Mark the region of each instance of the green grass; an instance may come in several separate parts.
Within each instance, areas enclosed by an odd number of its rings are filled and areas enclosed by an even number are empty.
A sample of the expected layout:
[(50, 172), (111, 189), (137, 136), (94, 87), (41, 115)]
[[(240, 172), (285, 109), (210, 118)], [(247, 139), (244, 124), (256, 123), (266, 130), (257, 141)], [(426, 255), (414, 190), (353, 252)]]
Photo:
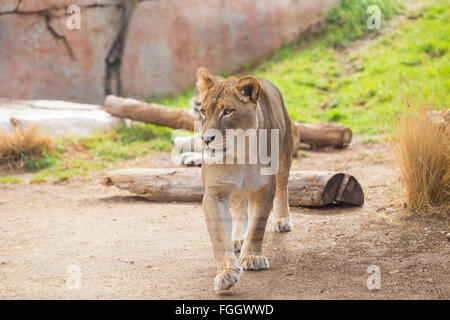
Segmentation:
[(367, 12), (367, 8), (372, 5), (376, 5), (380, 8), (381, 14), (381, 25), (382, 27), (386, 25), (386, 21), (397, 15), (402, 7), (401, 3), (397, 0), (341, 0), (339, 4), (333, 8), (327, 13), (325, 18), (326, 22), (326, 27), (323, 31), (323, 35), (320, 40), (325, 45), (340, 48), (347, 46), (350, 42), (350, 41), (361, 38), (367, 31), (367, 20), (368, 16)]
[(50, 181), (57, 182), (66, 180), (75, 176), (83, 176), (91, 171), (105, 169), (112, 167), (116, 163), (126, 160), (142, 156), (152, 151), (159, 151), (166, 150), (172, 146), (171, 139), (172, 129), (146, 124), (137, 123), (128, 127), (123, 124), (117, 126), (112, 130), (108, 132), (100, 131), (91, 136), (85, 137), (69, 137), (58, 139), (56, 151), (53, 155), (45, 154), (42, 158), (33, 160), (27, 167), (30, 170), (35, 171), (40, 170), (37, 174), (30, 179), (30, 183), (36, 183)]
[[(323, 33), (310, 42), (284, 46), (278, 50), (268, 59), (246, 72), (274, 82), (282, 92), (290, 115), (294, 120), (310, 122), (325, 121), (336, 121), (347, 125), (357, 134), (366, 134), (389, 133), (402, 108), (408, 103), (413, 104), (419, 103), (432, 105), (436, 109), (449, 108), (450, 74), (449, 54), (450, 38), (450, 13), (447, 0), (425, 1), (426, 6), (416, 14), (410, 15), (403, 24), (387, 34), (379, 37), (368, 47), (361, 52), (348, 55), (341, 54), (341, 50), (353, 40), (360, 38), (366, 34), (377, 33), (377, 30), (368, 30), (366, 26), (366, 7), (374, 3), (381, 7), (383, 24), (402, 10), (397, 1), (390, 0), (376, 1), (344, 0), (326, 15), (327, 25)], [(188, 107), (188, 101), (193, 91), (191, 89), (175, 97), (162, 99), (157, 101), (173, 108)]]
[[(438, 108), (449, 108), (450, 70), (448, 55), (448, 50), (450, 43), (450, 16), (447, 8), (448, 2), (439, 0), (434, 2), (428, 1), (428, 7), (422, 10), (422, 17), (416, 20), (408, 20), (401, 26), (392, 32), (377, 39), (365, 51), (347, 56), (340, 55), (334, 45), (329, 45), (329, 35), (306, 48), (286, 48), (281, 60), (256, 69), (254, 73), (260, 77), (269, 79), (279, 86), (284, 96), (288, 110), (293, 119), (301, 121), (336, 121), (350, 126), (355, 134), (371, 134), (389, 132), (405, 102), (430, 104)], [(352, 38), (358, 34), (353, 32)]]
[(22, 182), (23, 181), (19, 178), (12, 176), (7, 176), (3, 177), (0, 177), (0, 184), (14, 184)]

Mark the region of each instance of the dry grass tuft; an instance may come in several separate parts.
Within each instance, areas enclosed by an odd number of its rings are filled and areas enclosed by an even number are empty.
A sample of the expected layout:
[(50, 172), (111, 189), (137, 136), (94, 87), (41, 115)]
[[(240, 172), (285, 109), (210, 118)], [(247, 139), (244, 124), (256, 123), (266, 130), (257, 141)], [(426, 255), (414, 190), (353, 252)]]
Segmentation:
[(402, 180), (406, 187), (408, 207), (424, 213), (442, 213), (450, 216), (450, 128), (448, 123), (432, 121), (429, 110), (422, 108), (418, 111), (414, 111), (409, 108), (404, 113), (395, 134), (397, 158), (400, 164)]
[(21, 168), (27, 160), (43, 157), (45, 153), (51, 153), (55, 150), (55, 145), (52, 139), (49, 137), (40, 133), (35, 126), (29, 126), (26, 130), (22, 130), (19, 125), (13, 132), (0, 132), (0, 164), (7, 164), (13, 168)]

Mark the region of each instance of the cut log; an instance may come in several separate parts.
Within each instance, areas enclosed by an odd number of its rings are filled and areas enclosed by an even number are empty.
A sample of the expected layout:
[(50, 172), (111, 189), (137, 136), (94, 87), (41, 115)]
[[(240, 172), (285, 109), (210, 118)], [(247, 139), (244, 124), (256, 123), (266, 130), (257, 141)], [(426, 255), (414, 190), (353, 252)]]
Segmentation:
[(288, 186), (289, 194), (289, 202), (291, 206), (323, 206), (332, 203), (335, 199), (337, 192), (344, 177), (344, 173), (326, 172), (302, 171), (294, 171), (290, 173)]
[(335, 199), (336, 202), (349, 204), (356, 205), (362, 205), (364, 202), (364, 194), (362, 190), (361, 186), (357, 180), (352, 176), (345, 174), (343, 179), (337, 192)]
[[(153, 201), (162, 202), (178, 201), (183, 202), (201, 202), (203, 197), (203, 187), (200, 170), (196, 168), (184, 168), (162, 169), (154, 168), (149, 169), (137, 168), (133, 169), (120, 169), (109, 172), (102, 183), (108, 186), (113, 186), (124, 189)], [(363, 190), (357, 180), (353, 177), (343, 173), (312, 171), (294, 171), (290, 174), (288, 187), (289, 191), (289, 205), (294, 206), (308, 206), (319, 207), (334, 203), (341, 203), (361, 206), (364, 202)]]
[(312, 148), (317, 147), (322, 147), (329, 146), (339, 148), (344, 148), (351, 142), (352, 138), (352, 131), (347, 127), (341, 124), (335, 123), (314, 123), (316, 124), (294, 122), (300, 132), (300, 142), (303, 143), (309, 144)]
[(183, 202), (198, 202), (202, 201), (203, 195), (203, 186), (200, 171), (193, 168), (178, 168), (172, 169), (148, 168), (135, 168), (131, 169), (122, 169), (111, 171), (103, 181), (104, 185), (109, 186), (113, 185), (121, 189), (124, 189), (153, 201), (160, 202), (182, 201)]
[(189, 112), (183, 109), (175, 109), (156, 104), (151, 104), (129, 98), (123, 98), (111, 95), (110, 95), (105, 98), (104, 107), (105, 111), (115, 116), (158, 125), (170, 127), (176, 129), (184, 129), (190, 131), (194, 131), (194, 122), (196, 119), (189, 114)]

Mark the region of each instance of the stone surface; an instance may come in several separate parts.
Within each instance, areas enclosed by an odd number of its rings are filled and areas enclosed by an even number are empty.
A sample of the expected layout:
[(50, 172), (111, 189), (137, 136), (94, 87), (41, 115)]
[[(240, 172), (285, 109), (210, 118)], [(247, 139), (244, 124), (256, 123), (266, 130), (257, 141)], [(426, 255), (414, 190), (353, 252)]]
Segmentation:
[[(264, 1), (244, 0), (225, 1), (221, 0), (154, 0), (150, 1), (118, 0), (2, 0), (0, 7), (0, 97), (15, 99), (58, 99), (101, 104), (106, 92), (113, 94), (138, 98), (177, 92), (194, 83), (196, 67), (205, 66), (214, 72), (236, 71), (246, 63), (264, 58), (284, 42), (292, 41), (311, 25), (319, 20), (321, 14), (328, 10), (338, 0), (268, 0)], [(67, 18), (66, 7), (75, 3), (81, 8), (81, 30), (69, 30), (66, 26)], [(124, 8), (131, 8), (132, 15), (124, 14)]]
[(10, 131), (14, 129), (11, 119), (18, 123), (25, 129), (31, 125), (36, 125), (40, 131), (52, 137), (68, 135), (80, 136), (90, 134), (99, 130), (106, 130), (119, 123), (121, 123), (121, 119), (112, 116), (103, 110), (101, 106), (95, 105), (81, 104), (69, 102), (52, 100), (14, 100), (0, 99), (0, 131)]
[(0, 3), (0, 13), (9, 12), (13, 11), (16, 9), (19, 2), (19, 0), (2, 0)]
[(97, 5), (99, 6), (120, 4), (123, 1), (119, 0), (75, 0), (77, 1), (71, 0), (22, 0), (18, 9), (19, 11), (24, 12), (29, 12), (45, 10), (51, 8), (65, 8), (71, 5), (76, 5), (80, 7), (83, 7)]
[[(113, 6), (82, 9), (81, 30), (69, 30), (66, 26), (66, 17), (64, 9), (56, 10), (46, 13), (0, 15), (0, 97), (15, 99), (61, 99), (87, 103), (102, 104), (104, 96), (105, 58), (115, 38), (117, 31), (117, 21), (120, 16), (119, 10)], [(47, 18), (48, 13), (52, 18)]]

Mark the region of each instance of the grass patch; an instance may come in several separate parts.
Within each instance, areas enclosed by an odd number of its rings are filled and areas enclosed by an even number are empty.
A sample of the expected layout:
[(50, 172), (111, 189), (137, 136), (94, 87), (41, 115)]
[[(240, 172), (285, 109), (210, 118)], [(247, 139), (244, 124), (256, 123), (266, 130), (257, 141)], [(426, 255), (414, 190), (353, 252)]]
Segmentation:
[(76, 176), (86, 176), (90, 171), (111, 168), (115, 163), (126, 160), (142, 156), (152, 151), (161, 151), (169, 149), (172, 145), (171, 141), (172, 129), (141, 123), (134, 123), (129, 126), (122, 124), (117, 126), (108, 132), (100, 131), (91, 136), (83, 137), (67, 137), (60, 139), (56, 142), (56, 150), (54, 154), (45, 154), (40, 158), (29, 164), (29, 169), (33, 169), (39, 167), (40, 171), (30, 180), (30, 183), (37, 183), (49, 181), (58, 182), (66, 180)]
[(40, 133), (35, 126), (31, 126), (24, 130), (19, 126), (14, 129), (14, 132), (0, 132), (0, 164), (6, 164), (13, 168), (18, 168), (41, 169), (51, 165), (51, 164), (41, 160), (46, 158), (46, 156), (54, 152), (55, 148), (55, 145), (52, 139), (47, 136)]
[(395, 138), (397, 149), (397, 156), (400, 166), (402, 179), (407, 191), (407, 200), (408, 206), (421, 212), (432, 213), (436, 212), (450, 215), (450, 127), (444, 127), (439, 124), (432, 122), (426, 112), (427, 108), (423, 108), (418, 111), (411, 108), (405, 111), (395, 132)]
[(3, 177), (0, 177), (0, 184), (12, 184), (21, 183), (22, 181), (21, 179), (13, 176), (7, 176)]
[[(409, 20), (391, 33), (378, 39), (363, 52), (343, 56), (332, 41), (325, 39), (305, 48), (285, 48), (283, 54), (284, 58), (277, 62), (258, 68), (254, 72), (257, 76), (271, 80), (282, 90), (290, 116), (295, 120), (311, 122), (318, 121), (336, 121), (350, 126), (355, 134), (374, 134), (392, 131), (392, 120), (398, 117), (405, 100), (413, 102), (422, 101), (443, 108), (449, 108), (450, 72), (447, 49), (450, 44), (450, 39), (444, 35), (449, 34), (449, 10), (438, 10), (447, 6), (445, 1), (429, 2), (429, 7), (422, 9), (423, 16), (416, 20)], [(358, 33), (350, 33), (349, 39), (356, 37)], [(433, 49), (428, 48), (427, 43), (434, 43)]]
[(321, 41), (326, 45), (336, 47), (344, 47), (348, 45), (350, 41), (361, 38), (367, 30), (367, 8), (372, 5), (376, 5), (380, 8), (382, 20), (382, 27), (385, 26), (385, 21), (398, 14), (402, 6), (398, 0), (383, 0), (379, 1), (375, 0), (341, 0), (339, 4), (333, 8), (327, 13), (325, 18), (326, 22), (326, 27), (324, 31), (325, 35)]

